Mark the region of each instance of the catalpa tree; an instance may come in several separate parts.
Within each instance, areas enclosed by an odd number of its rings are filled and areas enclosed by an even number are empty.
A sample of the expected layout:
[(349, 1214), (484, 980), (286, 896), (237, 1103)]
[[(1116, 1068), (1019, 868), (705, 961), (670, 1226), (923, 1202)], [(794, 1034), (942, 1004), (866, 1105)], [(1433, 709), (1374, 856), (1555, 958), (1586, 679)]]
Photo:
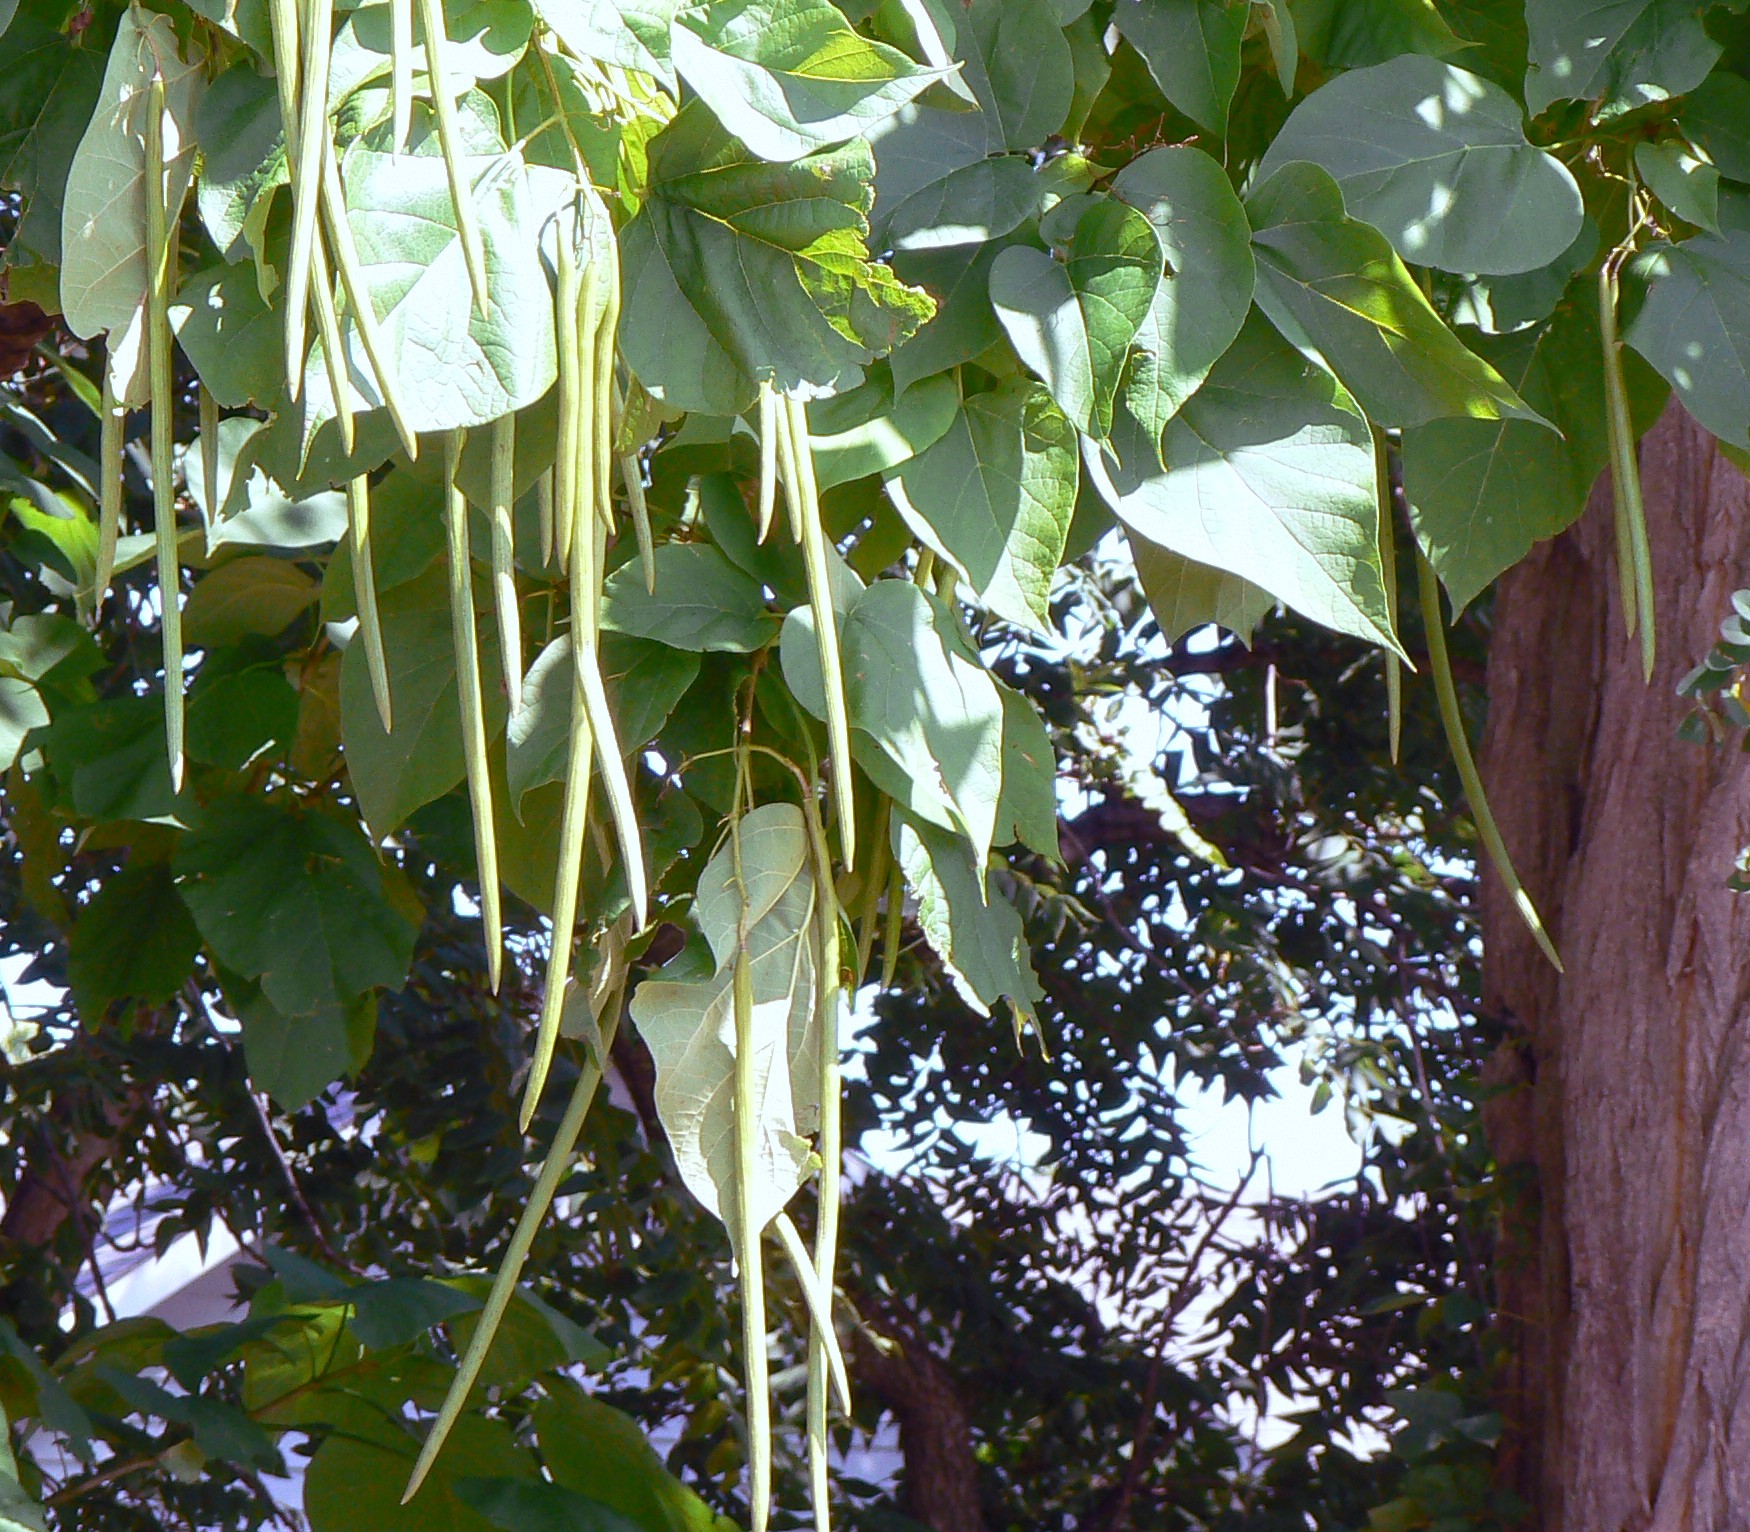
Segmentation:
[[(1597, 1368), (1642, 1290), (1588, 1279), (1597, 1231), (1657, 1204), (1658, 1168), (1615, 1167), (1577, 1114), (1589, 1063), (1539, 1073), (1569, 1017), (1623, 987), (1606, 962), (1562, 970), (1638, 937), (1636, 906), (1587, 907), (1587, 888), (1636, 886), (1637, 863), (1582, 865), (1594, 821), (1552, 806), (1605, 771), (1617, 702), (1659, 753), (1675, 674), (1703, 657), (1745, 539), (1729, 469), (1692, 494), (1669, 476), (1750, 449), (1750, 43), (1731, 5), (1181, 0), (711, 0), (198, 0), (75, 5), (2, 5), (8, 298), (59, 319), (49, 394), (87, 415), (96, 455), (18, 402), (6, 489), (19, 582), (3, 636), (8, 825), (42, 906), (71, 899), (66, 980), (85, 1026), (125, 1026), (193, 991), (236, 1019), (251, 1081), (293, 1111), (370, 1059), (379, 998), (407, 984), (435, 844), (463, 845), (491, 985), (547, 918), (518, 1125), (546, 1127), (545, 1163), (492, 1284), (360, 1290), (288, 1258), (216, 1355), (163, 1339), (72, 1359), (83, 1399), (20, 1343), (11, 1408), (81, 1448), (90, 1409), (180, 1423), (205, 1455), (268, 1462), (273, 1430), (327, 1428), (308, 1477), (314, 1523), (436, 1515), (521, 1529), (582, 1516), (617, 1460), (644, 1486), (622, 1517), (707, 1517), (594, 1400), (557, 1382), (516, 1430), (482, 1400), (542, 1369), (494, 1367), (518, 1324), (551, 1368), (590, 1346), (521, 1283), (623, 1026), (649, 1049), (653, 1103), (682, 1184), (725, 1229), (738, 1271), (751, 1525), (765, 1527), (771, 1498), (767, 1267), (799, 1295), (813, 1517), (827, 1525), (834, 1415), (849, 1408), (848, 1326), (835, 1322), (842, 1032), (853, 992), (895, 986), (907, 911), (966, 1005), (1033, 1047), (1041, 992), (1015, 896), (1060, 851), (1053, 741), (1034, 702), (996, 672), (1006, 642), (1051, 643), (1064, 569), (1116, 528), (1168, 641), (1211, 623), (1246, 638), (1277, 607), (1335, 631), (1376, 662), (1395, 747), (1408, 661), (1431, 687), (1491, 876), (1484, 933), (1525, 1034), (1537, 1150), (1520, 1156), (1505, 1106), (1496, 1149), (1544, 1177), (1511, 1304), (1505, 1478), (1556, 1525), (1618, 1524), (1627, 1504), (1729, 1525), (1735, 1437), (1710, 1415), (1736, 1351), (1697, 1361), (1651, 1333), (1628, 1369), (1700, 1380), (1634, 1398), (1659, 1446), (1620, 1449)], [(1737, 1248), (1702, 1189), (1734, 1063), (1710, 1044), (1681, 1087), (1704, 1104), (1675, 1153), (1688, 1199), (1664, 1234), (1638, 1227), (1624, 1248), (1681, 1331), (1725, 1281)], [(1490, 755), (1537, 781), (1497, 823), (1472, 754), (1444, 632), (1506, 573)], [(1659, 800), (1730, 859), (1739, 775)], [(1626, 985), (1649, 1026), (1689, 951), (1669, 930)], [(1689, 690), (1730, 700), (1749, 645), (1736, 617)], [(1658, 479), (1643, 489), (1638, 443), (1674, 392)], [(1564, 724), (1542, 691), (1586, 683), (1602, 709)], [(202, 1401), (206, 1369), (241, 1358), (242, 1402)], [(1728, 931), (1729, 892), (1698, 874), (1695, 920)], [(30, 1458), (0, 1514), (41, 1526)], [(1603, 474), (1609, 535), (1567, 537)], [(404, 1347), (396, 1367), (329, 1386), (379, 1345)], [(1400, 639), (1400, 571), (1415, 588), (1422, 644)], [(1557, 633), (1588, 646), (1568, 664), (1527, 662)], [(453, 1363), (413, 1342), (449, 1320)], [(1723, 980), (1701, 1031), (1738, 1015)], [(96, 845), (111, 861), (80, 880), (72, 857)], [(1675, 1298), (1657, 1273), (1691, 1249)]]

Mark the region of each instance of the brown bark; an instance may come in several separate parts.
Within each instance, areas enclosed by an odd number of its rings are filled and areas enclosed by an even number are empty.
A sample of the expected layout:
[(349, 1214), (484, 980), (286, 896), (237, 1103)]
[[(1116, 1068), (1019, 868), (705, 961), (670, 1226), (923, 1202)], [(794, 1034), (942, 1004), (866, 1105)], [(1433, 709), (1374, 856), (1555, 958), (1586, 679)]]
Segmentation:
[(985, 1532), (970, 1418), (949, 1368), (918, 1337), (908, 1337), (884, 1349), (859, 1330), (855, 1340), (854, 1365), (859, 1383), (871, 1387), (898, 1422), (903, 1460), (902, 1491), (906, 1513), (934, 1532)]
[(1622, 626), (1607, 493), (1569, 534), (1539, 548), (1501, 583), (1491, 650), (1483, 771), (1519, 871), (1557, 937), (1567, 968), (1561, 977), (1543, 963), (1493, 878), (1484, 878), (1485, 997), (1521, 1027), (1521, 1042), (1494, 1061), (1486, 1120), (1509, 1186), (1523, 1193), (1508, 1215), (1499, 1274), (1511, 1363), (1501, 1383), (1509, 1430), (1500, 1468), (1545, 1532), (1694, 1532), (1750, 1526), (1750, 1065), (1750, 899), (1727, 888), (1735, 854), (1750, 840), (1750, 755), (1681, 743), (1674, 732), (1686, 708), (1674, 685), (1710, 649), (1734, 588), (1750, 582), (1750, 484), (1716, 454), (1707, 436), (1674, 407), (1647, 438), (1641, 452), (1657, 590), (1660, 662), (1649, 685)]

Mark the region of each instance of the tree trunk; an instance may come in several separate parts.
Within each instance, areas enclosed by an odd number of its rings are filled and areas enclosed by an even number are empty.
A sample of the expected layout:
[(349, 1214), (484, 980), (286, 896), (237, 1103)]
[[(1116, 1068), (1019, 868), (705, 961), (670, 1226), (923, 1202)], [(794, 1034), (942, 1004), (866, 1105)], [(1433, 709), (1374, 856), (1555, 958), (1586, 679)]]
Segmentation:
[(904, 1467), (900, 1484), (906, 1513), (932, 1532), (986, 1532), (978, 1490), (977, 1462), (970, 1419), (956, 1382), (947, 1365), (914, 1333), (894, 1341), (891, 1349), (879, 1349), (861, 1329), (853, 1337), (857, 1381), (869, 1384), (898, 1422)]
[(1509, 1426), (1500, 1468), (1544, 1532), (1702, 1532), (1750, 1525), (1750, 1066), (1750, 898), (1727, 888), (1734, 857), (1750, 838), (1750, 754), (1680, 742), (1677, 680), (1710, 649), (1734, 588), (1750, 583), (1750, 486), (1675, 405), (1643, 443), (1641, 458), (1656, 579), (1659, 659), (1651, 684), (1642, 683), (1638, 645), (1623, 632), (1607, 486), (1574, 530), (1537, 550), (1501, 583), (1489, 660), (1489, 718), (1482, 767), (1516, 865), (1558, 939), (1567, 973), (1547, 967), (1492, 876), (1484, 878), (1484, 998), (1518, 1024), (1520, 1046), (1496, 1059), (1486, 1121), (1511, 1194), (1500, 1267), (1508, 1358), (1501, 1392)]

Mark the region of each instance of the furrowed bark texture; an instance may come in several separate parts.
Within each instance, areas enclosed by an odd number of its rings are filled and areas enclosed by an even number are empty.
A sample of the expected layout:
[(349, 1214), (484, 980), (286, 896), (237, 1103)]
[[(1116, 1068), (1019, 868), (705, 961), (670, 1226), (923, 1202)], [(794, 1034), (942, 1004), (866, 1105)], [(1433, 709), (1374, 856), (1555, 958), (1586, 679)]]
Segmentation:
[(1561, 978), (1544, 963), (1492, 876), (1484, 878), (1485, 998), (1523, 1028), (1521, 1045), (1497, 1058), (1486, 1122), (1515, 1200), (1503, 1230), (1501, 1307), (1512, 1361), (1502, 1389), (1509, 1429), (1500, 1470), (1544, 1532), (1697, 1532), (1750, 1526), (1750, 898), (1726, 887), (1735, 854), (1750, 840), (1750, 754), (1678, 741), (1677, 680), (1710, 649), (1734, 589), (1750, 583), (1750, 484), (1715, 453), (1707, 436), (1674, 406), (1643, 443), (1641, 457), (1657, 589), (1660, 662), (1649, 686), (1619, 613), (1607, 488), (1573, 531), (1539, 548), (1501, 583), (1491, 649), (1483, 774), (1521, 874), (1556, 935), (1568, 972)]

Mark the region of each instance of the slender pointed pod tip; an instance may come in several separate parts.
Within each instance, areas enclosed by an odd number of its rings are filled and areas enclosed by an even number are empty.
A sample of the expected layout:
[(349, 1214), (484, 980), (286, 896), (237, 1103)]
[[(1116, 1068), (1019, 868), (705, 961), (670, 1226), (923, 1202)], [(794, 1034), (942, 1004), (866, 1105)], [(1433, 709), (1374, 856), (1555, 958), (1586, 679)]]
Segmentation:
[(573, 666), (572, 723), (555, 879), (551, 945), (535, 1046), (519, 1112), (519, 1129), (526, 1134), (537, 1108), (558, 1039), (565, 990), (568, 981), (585, 838), (587, 831), (595, 745), (579, 681)]
[[(466, 1403), (514, 1293), (534, 1239), (569, 1166), (575, 1146), (601, 1080), (600, 1068), (593, 1062), (583, 1068), (533, 1188), (514, 1229), (503, 1260), (430, 1433), (423, 1444), (400, 1503), (407, 1504), (423, 1484)], [(604, 1018), (604, 1045), (610, 1045), (618, 1019), (617, 1011), (610, 1011)]]
[(1554, 943), (1542, 921), (1541, 917), (1529, 895), (1521, 888), (1514, 891), (1515, 905), (1528, 926), (1541, 950), (1558, 973), (1565, 973), (1565, 966)]
[(820, 1338), (829, 1369), (829, 1378), (841, 1410), (848, 1417), (853, 1411), (846, 1367), (831, 1319), (831, 1295), (788, 1214), (780, 1213), (771, 1226), (776, 1233), (801, 1289), (815, 1335)]
[(759, 385), (757, 422), (759, 434), (760, 469), (756, 531), (758, 541), (763, 544), (769, 534), (775, 510), (779, 452), (776, 399), (771, 380), (762, 378)]
[(369, 487), (367, 477), (357, 476), (347, 483), (349, 551), (352, 568), (355, 602), (374, 701), (385, 733), (393, 733), (392, 704), (375, 587), (373, 550), (371, 541)]
[(1627, 636), (1634, 639), (1639, 631), (1645, 680), (1651, 681), (1656, 653), (1653, 571), (1633, 423), (1624, 376), (1617, 323), (1617, 255), (1605, 260), (1599, 275), (1600, 330), (1606, 402), (1606, 419), (1614, 508), (1614, 522), (1620, 594)]
[(1489, 803), (1481, 776), (1470, 748), (1448, 656), (1438, 582), (1428, 558), (1417, 551), (1418, 586), (1424, 614), (1431, 672), (1443, 725), (1478, 834), (1490, 862), (1544, 954), (1558, 971), (1564, 971), (1559, 954), (1530, 896), (1520, 880)]

